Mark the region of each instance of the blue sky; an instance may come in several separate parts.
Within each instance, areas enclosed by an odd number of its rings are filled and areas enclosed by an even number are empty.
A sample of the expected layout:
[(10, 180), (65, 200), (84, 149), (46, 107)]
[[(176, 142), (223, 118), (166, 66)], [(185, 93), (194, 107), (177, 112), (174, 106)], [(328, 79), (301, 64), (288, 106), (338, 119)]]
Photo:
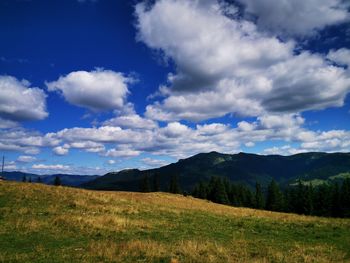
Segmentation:
[(350, 152), (350, 95), (350, 3), (340, 0), (292, 0), (287, 3), (268, 0), (204, 1), (166, 0), (151, 1), (73, 0), (51, 1), (30, 0), (4, 1), (0, 2), (0, 152), (6, 156), (6, 169), (46, 174), (60, 172), (80, 174), (98, 174), (128, 168), (146, 169), (170, 163), (197, 153), (215, 151), (229, 153), (246, 152), (288, 155), (307, 151)]

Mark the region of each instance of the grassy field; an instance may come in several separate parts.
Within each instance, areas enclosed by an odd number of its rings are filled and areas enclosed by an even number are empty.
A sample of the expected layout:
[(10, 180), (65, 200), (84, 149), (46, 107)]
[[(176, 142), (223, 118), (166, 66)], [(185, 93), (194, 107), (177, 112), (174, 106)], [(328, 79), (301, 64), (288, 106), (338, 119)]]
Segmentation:
[(101, 192), (25, 183), (0, 182), (0, 262), (174, 262), (350, 262), (350, 220), (318, 218), (231, 207), (183, 196), (160, 193)]

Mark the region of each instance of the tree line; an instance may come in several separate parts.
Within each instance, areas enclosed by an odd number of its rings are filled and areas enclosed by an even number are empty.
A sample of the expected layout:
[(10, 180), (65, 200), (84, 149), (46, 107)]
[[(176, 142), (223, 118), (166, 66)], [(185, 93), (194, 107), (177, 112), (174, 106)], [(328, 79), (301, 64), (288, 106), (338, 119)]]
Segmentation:
[[(53, 182), (53, 185), (58, 186), (62, 185), (61, 180), (59, 176), (55, 176), (55, 178)], [(27, 182), (32, 183), (32, 179), (30, 176), (27, 180), (27, 177), (25, 176), (22, 177), (22, 182)], [(41, 178), (39, 175), (36, 180), (36, 183), (43, 183)]]
[(201, 182), (194, 187), (192, 194), (195, 197), (209, 200), (216, 203), (253, 208), (258, 209), (263, 209), (271, 211), (288, 212), (307, 215), (311, 215), (331, 217), (350, 217), (350, 179), (348, 178), (341, 183), (336, 182), (314, 186), (312, 184), (304, 185), (300, 179), (296, 185), (286, 187), (282, 191), (277, 183), (273, 180), (269, 183), (267, 189), (262, 189), (262, 186), (258, 183), (255, 184), (255, 190), (251, 191), (248, 187), (238, 184), (234, 184), (225, 178), (213, 177), (207, 182)]
[[(350, 217), (350, 178), (345, 179), (341, 184), (337, 182), (321, 184), (317, 186), (310, 184), (306, 185), (299, 179), (296, 185), (291, 185), (282, 189), (280, 187), (275, 180), (272, 180), (265, 189), (257, 182), (253, 191), (243, 184), (236, 184), (231, 182), (226, 178), (216, 177), (212, 177), (208, 182), (201, 182), (196, 185), (190, 194), (196, 198), (205, 199), (217, 203), (241, 207), (245, 207), (280, 212), (287, 212), (307, 215), (311, 215), (331, 217)], [(145, 175), (141, 181), (139, 190), (142, 192), (153, 192), (160, 191), (159, 179), (156, 175), (152, 177)], [(178, 194), (182, 192), (176, 176), (172, 176), (168, 186), (164, 189), (167, 192)]]
[[(139, 189), (140, 192), (157, 192), (161, 190), (160, 187), (160, 183), (159, 178), (156, 174), (152, 177), (147, 176), (149, 175), (144, 175), (140, 182)], [(171, 176), (170, 182), (166, 188), (166, 192), (174, 193), (175, 194), (179, 194), (183, 193), (180, 187), (177, 176)]]

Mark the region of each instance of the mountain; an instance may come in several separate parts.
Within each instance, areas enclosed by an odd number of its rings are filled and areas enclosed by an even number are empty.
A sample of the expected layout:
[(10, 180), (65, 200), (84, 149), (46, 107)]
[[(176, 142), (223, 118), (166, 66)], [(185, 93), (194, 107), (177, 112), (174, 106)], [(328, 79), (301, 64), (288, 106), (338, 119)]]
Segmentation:
[(262, 155), (242, 153), (234, 154), (224, 154), (216, 152), (201, 153), (186, 159), (179, 160), (178, 162), (154, 169), (144, 170), (133, 169), (110, 173), (82, 185), (84, 187), (89, 189), (110, 190), (138, 191), (142, 182), (146, 175), (149, 179), (149, 183), (152, 187), (153, 182), (157, 181), (162, 191), (167, 190), (170, 181), (172, 177), (176, 176), (182, 189), (186, 191), (192, 191), (193, 187), (201, 181), (207, 181), (212, 176), (226, 177), (231, 181), (237, 183), (244, 184), (252, 188), (259, 181), (264, 187), (273, 179), (277, 181), (281, 186), (295, 183), (299, 178), (306, 182), (324, 182), (328, 180), (337, 180), (350, 175), (350, 153), (325, 153), (317, 152), (303, 153), (289, 156), (271, 155)]
[(100, 176), (95, 175), (80, 175), (62, 174), (42, 175), (27, 173), (16, 171), (12, 172), (5, 172), (1, 175), (7, 180), (12, 181), (22, 181), (23, 177), (26, 177), (27, 182), (30, 178), (32, 182), (37, 182), (39, 177), (40, 177), (42, 183), (47, 184), (53, 184), (56, 176), (58, 176), (61, 180), (62, 185), (68, 186), (77, 187), (82, 184), (86, 183), (97, 178), (98, 177)]

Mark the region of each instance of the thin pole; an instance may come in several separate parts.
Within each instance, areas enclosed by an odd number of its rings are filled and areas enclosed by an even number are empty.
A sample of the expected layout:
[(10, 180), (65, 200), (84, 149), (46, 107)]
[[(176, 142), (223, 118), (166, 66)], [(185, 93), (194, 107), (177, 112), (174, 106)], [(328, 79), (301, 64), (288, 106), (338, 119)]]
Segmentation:
[(5, 156), (3, 156), (2, 161), (2, 175), (4, 171), (4, 168)]

